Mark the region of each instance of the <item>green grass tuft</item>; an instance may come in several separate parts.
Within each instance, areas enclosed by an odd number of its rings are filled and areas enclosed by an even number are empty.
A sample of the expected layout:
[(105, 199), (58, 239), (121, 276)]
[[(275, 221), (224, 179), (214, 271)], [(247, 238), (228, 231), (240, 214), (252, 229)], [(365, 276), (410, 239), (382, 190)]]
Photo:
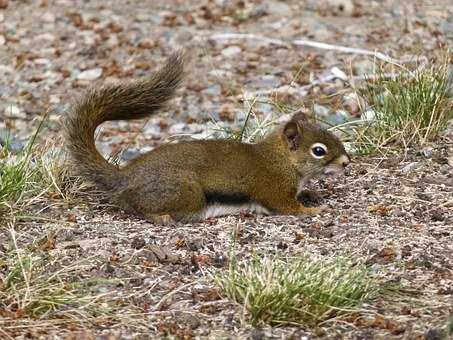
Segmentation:
[(368, 82), (363, 88), (358, 89), (358, 93), (367, 104), (365, 110), (374, 114), (369, 123), (360, 127), (357, 131), (356, 149), (363, 154), (372, 152), (411, 146), (421, 146), (437, 137), (445, 128), (449, 119), (453, 119), (453, 103), (450, 91), (451, 83), (448, 72), (449, 63), (447, 59), (442, 65), (433, 65), (429, 67), (420, 67), (413, 71), (404, 68), (396, 77), (385, 77), (381, 71), (376, 80)]
[(255, 326), (264, 323), (273, 325), (298, 324), (309, 326), (314, 326), (347, 310), (349, 311), (364, 301), (374, 297), (379, 291), (377, 282), (373, 278), (365, 266), (354, 264), (345, 258), (339, 258), (334, 260), (314, 259), (307, 256), (292, 258), (286, 260), (277, 255), (261, 257), (255, 256), (250, 260), (238, 263), (234, 258), (230, 259), (229, 269), (225, 272), (217, 272), (213, 274), (213, 279), (227, 297), (243, 305), (248, 314), (251, 324)]

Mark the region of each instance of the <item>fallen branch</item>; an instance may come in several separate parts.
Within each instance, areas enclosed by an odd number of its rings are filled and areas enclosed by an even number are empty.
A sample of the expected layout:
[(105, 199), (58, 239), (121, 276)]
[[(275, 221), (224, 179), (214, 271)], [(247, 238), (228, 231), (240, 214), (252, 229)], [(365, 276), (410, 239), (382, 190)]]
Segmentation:
[(215, 40), (213, 41), (238, 39), (247, 40), (258, 40), (266, 43), (270, 45), (282, 46), (288, 48), (292, 46), (307, 46), (315, 48), (339, 51), (344, 53), (366, 55), (400, 66), (400, 61), (380, 52), (358, 48), (354, 48), (331, 44), (308, 40), (302, 40), (300, 39), (287, 42), (283, 40), (270, 38), (265, 37), (253, 34), (229, 33), (212, 34), (207, 40)]
[(353, 54), (366, 55), (372, 56), (377, 59), (400, 66), (401, 66), (400, 61), (377, 51), (373, 51), (359, 48), (354, 48), (337, 45), (330, 44), (307, 40), (294, 40), (291, 44), (298, 46), (308, 46), (321, 49), (333, 50), (345, 53)]
[(220, 34), (215, 34), (210, 36), (207, 40), (229, 40), (236, 39), (257, 40), (262, 41), (270, 45), (274, 45), (286, 47), (291, 47), (291, 44), (286, 42), (282, 40), (264, 37), (253, 34), (233, 33), (218, 33)]

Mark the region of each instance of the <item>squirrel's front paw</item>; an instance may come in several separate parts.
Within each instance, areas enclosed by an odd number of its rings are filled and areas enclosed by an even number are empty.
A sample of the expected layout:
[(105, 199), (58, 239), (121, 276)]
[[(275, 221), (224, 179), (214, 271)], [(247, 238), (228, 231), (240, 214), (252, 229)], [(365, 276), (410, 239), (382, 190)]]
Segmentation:
[(298, 193), (296, 198), (298, 202), (302, 204), (306, 207), (315, 207), (319, 206), (322, 200), (322, 196), (316, 192), (311, 190), (303, 190)]

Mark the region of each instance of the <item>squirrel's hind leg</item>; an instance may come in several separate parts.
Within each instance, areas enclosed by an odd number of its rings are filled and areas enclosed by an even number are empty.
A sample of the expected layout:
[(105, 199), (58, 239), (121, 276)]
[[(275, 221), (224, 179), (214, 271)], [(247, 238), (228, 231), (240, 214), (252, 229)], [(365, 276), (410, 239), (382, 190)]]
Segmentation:
[(161, 224), (170, 223), (171, 219), (175, 221), (187, 221), (196, 219), (206, 206), (206, 199), (201, 186), (197, 181), (189, 179), (185, 176), (180, 176), (170, 178), (161, 178), (157, 181), (150, 181), (133, 185), (121, 191), (118, 197), (121, 206), (131, 209), (138, 214), (156, 223)]

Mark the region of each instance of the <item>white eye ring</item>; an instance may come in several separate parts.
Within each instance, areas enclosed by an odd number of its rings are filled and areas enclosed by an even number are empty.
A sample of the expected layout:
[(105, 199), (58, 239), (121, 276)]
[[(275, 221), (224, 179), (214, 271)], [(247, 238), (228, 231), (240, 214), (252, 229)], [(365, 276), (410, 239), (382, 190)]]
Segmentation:
[(310, 148), (310, 152), (311, 154), (314, 158), (319, 159), (324, 158), (328, 151), (327, 146), (322, 143), (314, 143)]

